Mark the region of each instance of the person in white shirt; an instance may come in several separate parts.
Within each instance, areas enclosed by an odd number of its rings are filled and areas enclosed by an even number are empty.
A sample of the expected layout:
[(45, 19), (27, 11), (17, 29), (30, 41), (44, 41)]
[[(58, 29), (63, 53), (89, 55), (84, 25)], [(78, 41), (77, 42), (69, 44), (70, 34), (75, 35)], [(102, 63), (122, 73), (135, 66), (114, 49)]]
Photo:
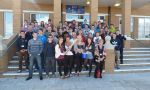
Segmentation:
[(100, 39), (101, 40), (102, 39), (99, 32), (97, 32), (96, 35), (93, 40), (96, 47), (98, 44)]
[(64, 59), (65, 49), (63, 41), (63, 37), (59, 37), (58, 43), (55, 47), (55, 57), (57, 61), (58, 65), (58, 71), (60, 75), (60, 78), (63, 79), (64, 79), (64, 76), (62, 74), (62, 68), (64, 70), (65, 73), (65, 70), (63, 68), (64, 66)]

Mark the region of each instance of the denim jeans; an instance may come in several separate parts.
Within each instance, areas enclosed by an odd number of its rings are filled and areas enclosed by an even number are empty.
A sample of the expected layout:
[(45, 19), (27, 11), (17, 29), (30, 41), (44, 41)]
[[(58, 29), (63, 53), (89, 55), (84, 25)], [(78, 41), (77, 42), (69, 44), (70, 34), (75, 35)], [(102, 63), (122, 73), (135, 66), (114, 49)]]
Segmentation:
[(29, 56), (29, 63), (30, 61), (29, 68), (29, 77), (32, 77), (33, 71), (34, 60), (36, 60), (39, 70), (39, 75), (42, 76), (42, 72), (41, 61), (41, 56), (36, 54), (34, 56), (33, 54)]
[(53, 73), (51, 74), (55, 74), (56, 68), (56, 62), (55, 57), (46, 57), (46, 73), (48, 76), (50, 71)]

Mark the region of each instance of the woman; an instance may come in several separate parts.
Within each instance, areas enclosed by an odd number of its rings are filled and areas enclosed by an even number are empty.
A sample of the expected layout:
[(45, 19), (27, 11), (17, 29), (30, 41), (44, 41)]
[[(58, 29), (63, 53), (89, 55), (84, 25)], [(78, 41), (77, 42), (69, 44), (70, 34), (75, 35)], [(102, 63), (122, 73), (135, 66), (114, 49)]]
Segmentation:
[(102, 78), (102, 72), (104, 64), (104, 61), (106, 57), (106, 51), (105, 53), (106, 50), (104, 48), (104, 44), (103, 46), (104, 43), (102, 39), (99, 41), (98, 47), (97, 45), (95, 52), (95, 57), (96, 67), (94, 75), (95, 78)]
[(63, 41), (63, 37), (59, 37), (58, 42), (58, 43), (55, 47), (55, 57), (57, 61), (58, 65), (58, 71), (60, 75), (60, 78), (63, 79), (64, 79), (64, 76), (62, 74), (62, 69), (63, 69), (65, 74), (65, 69), (62, 68), (64, 67), (64, 57), (65, 49)]
[(84, 53), (85, 44), (82, 39), (82, 36), (80, 35), (77, 36), (78, 42), (74, 45), (75, 57), (75, 75), (76, 73), (79, 77), (79, 73), (81, 72), (82, 68), (82, 61), (83, 63), (82, 55), (83, 51)]
[(84, 60), (84, 65), (86, 69), (88, 69), (87, 64), (89, 64), (89, 78), (91, 74), (93, 60), (94, 58), (93, 57), (94, 49), (94, 45), (92, 41), (92, 38), (88, 37), (85, 49), (86, 51), (87, 57), (85, 61)]
[(70, 39), (69, 35), (68, 37), (66, 37), (65, 47), (66, 51), (65, 56), (65, 62), (64, 60), (65, 64), (65, 71), (66, 69), (65, 73), (65, 77), (70, 77), (70, 74), (72, 74), (73, 62), (73, 55), (72, 44), (70, 40)]

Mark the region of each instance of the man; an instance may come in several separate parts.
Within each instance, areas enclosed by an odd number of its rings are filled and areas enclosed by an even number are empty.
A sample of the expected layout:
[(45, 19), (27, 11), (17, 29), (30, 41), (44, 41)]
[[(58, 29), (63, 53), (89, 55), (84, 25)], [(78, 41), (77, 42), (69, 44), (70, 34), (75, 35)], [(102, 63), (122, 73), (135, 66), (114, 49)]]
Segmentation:
[(120, 46), (121, 48), (120, 40), (116, 38), (116, 34), (114, 32), (112, 39), (110, 40), (111, 44), (115, 46), (114, 48), (115, 54), (116, 68), (115, 66), (116, 69), (120, 69), (119, 66), (119, 60), (118, 60), (120, 57)]
[[(47, 39), (43, 32), (43, 29), (41, 27), (38, 32), (39, 34), (38, 35), (38, 39), (42, 42), (43, 46), (44, 48), (47, 40)], [(45, 70), (45, 66), (44, 68), (45, 65), (44, 54), (42, 50), (41, 57), (42, 69)]]
[(124, 44), (124, 40), (126, 40), (126, 38), (121, 34), (120, 33), (119, 29), (118, 31), (117, 29), (116, 36), (117, 34), (116, 38), (120, 40), (120, 45), (121, 43), (120, 47), (121, 45), (120, 50), (120, 64), (123, 64), (123, 52)]
[(43, 80), (42, 73), (41, 60), (41, 56), (40, 56), (43, 50), (43, 45), (41, 41), (39, 40), (38, 40), (37, 36), (38, 38), (38, 34), (39, 33), (35, 32), (33, 34), (33, 39), (29, 40), (28, 45), (28, 51), (30, 60), (28, 61), (30, 62), (29, 69), (29, 77), (25, 80), (29, 80), (32, 79), (33, 70), (34, 60), (36, 60), (38, 65), (39, 70), (40, 80)]
[(52, 77), (55, 77), (56, 66), (55, 55), (55, 43), (53, 37), (54, 36), (50, 34), (48, 37), (48, 40), (44, 49), (44, 55), (46, 56), (44, 56), (46, 60), (46, 76), (49, 77), (49, 73), (51, 69), (52, 72)]
[(20, 36), (17, 41), (17, 46), (18, 50), (19, 54), (18, 52), (19, 56), (19, 68), (18, 73), (22, 72), (22, 61), (25, 60), (26, 69), (28, 69), (28, 65), (27, 54), (27, 46), (28, 42), (26, 38), (25, 37), (25, 33), (26, 32), (22, 31), (20, 32)]
[(33, 25), (29, 25), (28, 30), (26, 33), (26, 38), (28, 41), (33, 38), (32, 33), (33, 35), (32, 26)]

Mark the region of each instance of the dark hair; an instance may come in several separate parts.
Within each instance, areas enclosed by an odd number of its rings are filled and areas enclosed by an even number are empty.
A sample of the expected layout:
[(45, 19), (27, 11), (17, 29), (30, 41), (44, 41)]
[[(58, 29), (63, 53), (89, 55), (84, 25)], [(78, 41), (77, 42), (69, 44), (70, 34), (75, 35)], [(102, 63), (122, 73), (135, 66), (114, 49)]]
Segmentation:
[(49, 34), (48, 37), (50, 36), (54, 37), (53, 36), (52, 34)]
[(86, 42), (86, 46), (88, 46), (89, 44), (88, 39), (92, 40), (91, 41), (90, 46), (91, 44), (92, 46), (93, 41), (92, 38), (88, 37)]
[(22, 32), (25, 33), (25, 31), (21, 30), (20, 33)]
[(38, 29), (43, 32), (43, 28)]

